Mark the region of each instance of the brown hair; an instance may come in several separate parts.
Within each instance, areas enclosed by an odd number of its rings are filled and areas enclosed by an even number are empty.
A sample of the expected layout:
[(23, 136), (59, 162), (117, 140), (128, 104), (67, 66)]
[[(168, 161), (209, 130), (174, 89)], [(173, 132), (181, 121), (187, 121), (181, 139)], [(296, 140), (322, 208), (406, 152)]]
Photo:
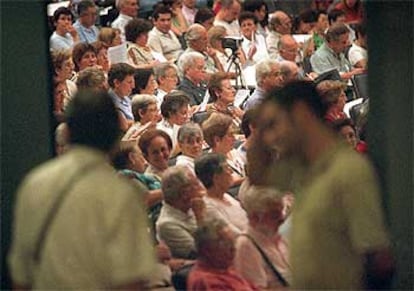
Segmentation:
[(218, 72), (213, 74), (212, 74), (209, 81), (208, 86), (209, 93), (213, 102), (215, 102), (218, 98), (217, 91), (222, 91), (222, 81), (228, 79), (230, 79), (227, 73), (223, 72)]
[(172, 141), (170, 137), (165, 131), (157, 129), (152, 129), (154, 130), (149, 130), (144, 132), (140, 138), (138, 144), (138, 145), (142, 152), (145, 158), (146, 157), (148, 156), (148, 148), (153, 139), (159, 136), (163, 137), (167, 143), (168, 146), (171, 151), (172, 147)]
[(214, 147), (214, 137), (223, 138), (226, 134), (228, 130), (232, 125), (232, 119), (230, 116), (220, 113), (213, 112), (209, 117), (209, 118), (202, 123), (202, 127), (204, 138), (207, 143), (210, 147)]

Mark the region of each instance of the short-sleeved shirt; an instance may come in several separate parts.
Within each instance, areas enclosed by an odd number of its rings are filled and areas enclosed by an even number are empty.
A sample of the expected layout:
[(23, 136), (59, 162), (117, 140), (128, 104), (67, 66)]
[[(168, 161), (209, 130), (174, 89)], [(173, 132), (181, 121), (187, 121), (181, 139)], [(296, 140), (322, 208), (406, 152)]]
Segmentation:
[(339, 73), (347, 72), (350, 71), (351, 67), (350, 63), (345, 57), (344, 53), (340, 53), (338, 54), (333, 51), (325, 42), (311, 57), (310, 60), (313, 70), (318, 74), (320, 74), (333, 69), (337, 69)]
[(50, 49), (51, 51), (64, 50), (68, 50), (72, 49), (74, 45), (74, 41), (72, 37), (69, 33), (67, 33), (63, 36), (60, 35), (56, 33), (56, 30), (51, 36), (49, 46), (50, 44)]
[(130, 98), (126, 96), (124, 97), (119, 97), (111, 88), (108, 92), (112, 99), (114, 103), (116, 108), (124, 115), (126, 119), (130, 120), (134, 120), (134, 117), (132, 111), (132, 107)]
[(183, 51), (180, 43), (178, 39), (175, 35), (171, 30), (167, 33), (160, 32), (155, 26), (149, 33), (148, 41), (148, 45), (152, 50), (161, 54), (168, 60), (177, 60), (179, 56)]
[(93, 25), (89, 28), (84, 27), (78, 20), (73, 25), (77, 32), (79, 37), (79, 41), (81, 42), (92, 43), (98, 40), (99, 31), (98, 28), (94, 25)]

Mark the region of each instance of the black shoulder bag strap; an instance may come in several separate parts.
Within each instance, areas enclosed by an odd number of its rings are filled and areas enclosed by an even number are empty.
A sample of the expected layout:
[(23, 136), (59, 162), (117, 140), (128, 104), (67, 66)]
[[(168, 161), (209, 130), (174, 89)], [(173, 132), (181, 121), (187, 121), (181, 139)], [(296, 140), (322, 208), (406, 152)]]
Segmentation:
[(288, 282), (286, 281), (280, 273), (271, 262), (270, 260), (261, 248), (251, 236), (247, 234), (240, 234), (243, 236), (247, 237), (255, 246), (260, 253), (262, 257), (266, 263), (271, 269), (274, 274), (282, 284), (282, 285), (286, 287), (289, 286)]
[(92, 162), (77, 170), (77, 171), (69, 180), (57, 196), (57, 197), (50, 210), (46, 217), (46, 218), (40, 230), (39, 236), (35, 247), (34, 256), (34, 260), (36, 264), (40, 263), (41, 254), (44, 246), (44, 242), (53, 220), (64, 201), (64, 198), (68, 196), (66, 195), (73, 186), (76, 180), (78, 180), (87, 173), (87, 171), (94, 167), (98, 165), (98, 162)]

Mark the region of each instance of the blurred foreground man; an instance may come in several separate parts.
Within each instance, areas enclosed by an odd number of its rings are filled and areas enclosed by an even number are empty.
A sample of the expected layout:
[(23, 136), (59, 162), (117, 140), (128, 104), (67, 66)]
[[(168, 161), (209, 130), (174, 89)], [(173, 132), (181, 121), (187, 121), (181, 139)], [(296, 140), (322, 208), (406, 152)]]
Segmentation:
[[(259, 160), (261, 151), (276, 150), (279, 160), (296, 158), (304, 168), (304, 176), (301, 181), (293, 212), (293, 222), (291, 242), (291, 260), (293, 275), (293, 288), (302, 289), (346, 289), (357, 290), (363, 288), (375, 289), (388, 287), (393, 273), (393, 262), (389, 248), (389, 241), (385, 230), (380, 202), (380, 195), (373, 169), (366, 159), (347, 146), (340, 143), (334, 135), (322, 122), (326, 109), (316, 91), (314, 84), (303, 81), (296, 81), (279, 90), (272, 91), (260, 108), (259, 129), (258, 139), (250, 154)], [(271, 167), (277, 167), (280, 161), (276, 161)]]
[(140, 290), (145, 287), (145, 281), (153, 270), (154, 262), (152, 247), (147, 233), (146, 218), (140, 199), (139, 189), (117, 175), (108, 162), (108, 154), (118, 139), (120, 131), (117, 111), (109, 95), (105, 92), (80, 91), (73, 99), (66, 110), (66, 120), (72, 149), (59, 157), (45, 163), (31, 172), (22, 183), (17, 195), (17, 202), (15, 210), (12, 248), (8, 260), (15, 288), (50, 289), (109, 289), (116, 288)]

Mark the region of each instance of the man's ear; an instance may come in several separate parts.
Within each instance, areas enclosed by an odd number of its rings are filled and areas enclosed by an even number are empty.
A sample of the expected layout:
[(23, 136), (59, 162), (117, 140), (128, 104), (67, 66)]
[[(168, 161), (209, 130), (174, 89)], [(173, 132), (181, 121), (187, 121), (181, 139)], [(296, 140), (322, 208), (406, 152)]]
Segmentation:
[(114, 79), (113, 83), (114, 85), (115, 90), (117, 88), (118, 88), (121, 82), (122, 81), (117, 80), (119, 79)]
[(214, 136), (213, 139), (213, 145), (216, 146), (219, 141), (220, 143), (221, 138), (217, 136)]

